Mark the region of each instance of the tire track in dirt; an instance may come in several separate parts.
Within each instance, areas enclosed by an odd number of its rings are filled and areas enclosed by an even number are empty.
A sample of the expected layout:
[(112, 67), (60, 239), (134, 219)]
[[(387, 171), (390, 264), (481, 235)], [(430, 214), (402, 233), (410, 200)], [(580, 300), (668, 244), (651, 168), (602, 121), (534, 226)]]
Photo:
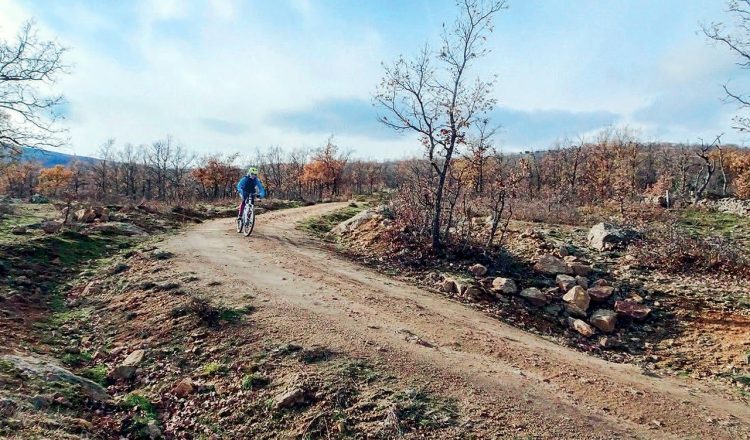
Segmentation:
[(718, 384), (698, 384), (677, 379), (648, 377), (636, 366), (610, 363), (569, 349), (509, 326), (466, 306), (363, 267), (335, 254), (327, 245), (295, 229), (298, 221), (345, 206), (345, 204), (327, 204), (274, 212), (260, 216), (253, 234), (247, 239), (234, 232), (232, 219), (215, 220), (194, 227), (165, 242), (164, 248), (176, 254), (175, 265), (222, 283), (208, 294), (239, 306), (250, 303), (259, 308), (255, 318), (286, 337), (385, 362), (399, 378), (424, 382), (445, 395), (455, 398), (471, 419), (486, 426), (504, 426), (497, 432), (507, 432), (509, 426), (518, 432), (551, 438), (750, 438), (750, 410)]

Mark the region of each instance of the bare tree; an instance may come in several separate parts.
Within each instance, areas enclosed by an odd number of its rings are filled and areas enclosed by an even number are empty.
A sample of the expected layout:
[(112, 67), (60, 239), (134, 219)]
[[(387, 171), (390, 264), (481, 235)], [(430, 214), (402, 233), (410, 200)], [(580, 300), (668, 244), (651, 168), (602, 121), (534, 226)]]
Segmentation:
[(701, 144), (697, 149), (695, 153), (696, 155), (702, 162), (701, 169), (696, 176), (696, 184), (695, 201), (700, 200), (716, 169), (716, 161), (710, 154), (712, 150), (720, 145), (721, 134), (714, 139), (713, 143), (707, 144), (701, 139)]
[[(750, 69), (750, 0), (728, 0), (727, 9), (734, 21), (732, 28), (721, 22), (715, 22), (708, 25), (702, 25), (703, 33), (711, 40), (728, 48), (738, 59), (737, 64), (742, 69)], [(727, 83), (723, 87), (728, 101), (737, 103), (741, 110), (750, 108), (750, 95), (740, 91), (732, 90)], [(734, 117), (734, 128), (742, 132), (750, 131), (750, 117), (741, 114)]]
[(37, 35), (32, 22), (27, 22), (22, 28), (14, 42), (0, 41), (0, 159), (20, 152), (21, 147), (57, 147), (65, 143), (58, 138), (62, 131), (54, 125), (59, 116), (57, 110), (63, 101), (62, 96), (44, 96), (40, 91), (40, 87), (54, 84), (58, 74), (67, 71), (62, 59), (65, 49), (55, 42), (41, 40)]
[(475, 61), (489, 52), (485, 47), (486, 37), (493, 29), (492, 20), (494, 15), (506, 7), (505, 0), (459, 0), (458, 5), (462, 12), (452, 26), (444, 26), (440, 51), (433, 53), (427, 45), (414, 59), (408, 61), (401, 56), (392, 66), (384, 66), (384, 76), (376, 91), (375, 102), (387, 113), (379, 118), (380, 122), (397, 131), (409, 131), (418, 133), (426, 150), (426, 156), (437, 177), (433, 190), (435, 199), (431, 230), (432, 249), (437, 252), (441, 247), (441, 226), (444, 188), (457, 148), (465, 143), (467, 130), (493, 108), (495, 101), (490, 92), (495, 81), (469, 80), (469, 71)]
[(104, 199), (108, 194), (110, 190), (110, 186), (113, 182), (112, 173), (115, 165), (113, 161), (115, 139), (109, 139), (101, 145), (98, 152), (99, 160), (93, 163), (92, 168), (93, 176), (98, 196)]

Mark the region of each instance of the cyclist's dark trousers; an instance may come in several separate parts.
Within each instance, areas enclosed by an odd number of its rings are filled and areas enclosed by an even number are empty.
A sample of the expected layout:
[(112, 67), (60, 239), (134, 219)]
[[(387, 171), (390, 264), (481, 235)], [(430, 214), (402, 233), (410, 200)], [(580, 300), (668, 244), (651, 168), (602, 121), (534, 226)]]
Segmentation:
[(239, 207), (238, 213), (238, 217), (241, 217), (245, 207), (246, 203), (248, 199), (249, 198), (254, 205), (254, 200), (255, 196), (254, 195), (242, 199), (242, 201)]

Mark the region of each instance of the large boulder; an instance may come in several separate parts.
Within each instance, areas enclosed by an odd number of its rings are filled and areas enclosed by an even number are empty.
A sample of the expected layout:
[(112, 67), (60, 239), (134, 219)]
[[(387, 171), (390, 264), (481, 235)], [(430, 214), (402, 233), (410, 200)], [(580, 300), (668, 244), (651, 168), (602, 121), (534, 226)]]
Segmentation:
[(363, 224), (373, 219), (383, 217), (375, 210), (365, 210), (342, 222), (332, 229), (329, 234), (337, 236), (345, 235), (351, 233), (357, 229)]
[(27, 377), (32, 377), (52, 382), (61, 382), (69, 384), (80, 394), (98, 402), (108, 402), (113, 399), (102, 386), (90, 380), (79, 376), (66, 369), (40, 357), (13, 355), (3, 355), (0, 359), (10, 364), (23, 375)]
[(542, 273), (550, 275), (565, 274), (572, 275), (573, 272), (570, 266), (563, 260), (552, 255), (546, 254), (540, 257), (534, 267), (535, 270)]
[(590, 321), (591, 324), (603, 332), (607, 333), (611, 333), (615, 329), (616, 321), (616, 313), (610, 310), (604, 309), (596, 309), (592, 314)]
[(591, 228), (588, 234), (588, 242), (589, 246), (600, 251), (605, 251), (617, 249), (621, 249), (634, 240), (638, 235), (635, 231), (626, 228), (620, 227), (607, 223), (598, 223)]
[(585, 289), (579, 286), (573, 286), (562, 298), (566, 305), (566, 309), (572, 314), (580, 316), (585, 316), (590, 303), (590, 298)]
[(632, 301), (627, 300), (623, 301), (616, 301), (614, 306), (616, 311), (618, 315), (626, 316), (630, 318), (641, 320), (646, 318), (650, 314), (651, 310), (650, 308), (642, 304)]
[(496, 293), (510, 294), (514, 294), (519, 290), (514, 280), (507, 278), (501, 277), (497, 277), (492, 281), (492, 285), (491, 290)]
[(530, 303), (535, 306), (539, 307), (543, 306), (547, 304), (547, 299), (546, 295), (537, 288), (533, 287), (528, 288), (524, 289), (520, 292), (520, 296), (527, 300)]

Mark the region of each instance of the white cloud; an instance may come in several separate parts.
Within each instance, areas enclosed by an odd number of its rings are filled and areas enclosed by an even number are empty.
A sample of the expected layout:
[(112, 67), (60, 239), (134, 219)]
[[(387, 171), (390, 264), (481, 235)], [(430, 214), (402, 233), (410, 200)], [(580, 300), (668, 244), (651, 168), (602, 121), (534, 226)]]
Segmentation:
[(0, 0), (0, 23), (0, 39), (5, 40), (10, 40), (14, 39), (23, 23), (31, 18), (31, 14), (19, 4), (12, 0)]

